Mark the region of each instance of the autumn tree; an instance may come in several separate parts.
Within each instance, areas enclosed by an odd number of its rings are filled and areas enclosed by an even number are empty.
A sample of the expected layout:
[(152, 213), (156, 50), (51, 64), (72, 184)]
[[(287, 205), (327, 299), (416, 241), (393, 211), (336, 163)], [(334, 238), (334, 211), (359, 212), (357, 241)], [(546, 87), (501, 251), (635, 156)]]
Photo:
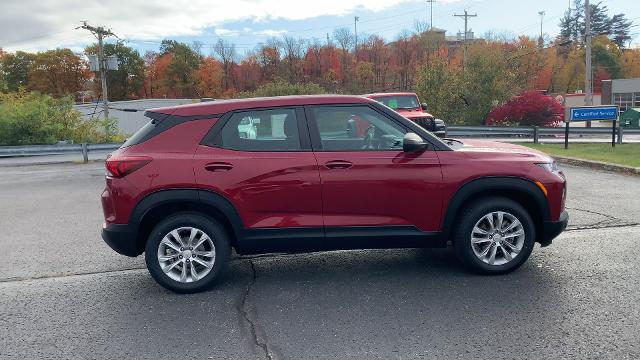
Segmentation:
[(623, 56), (623, 60), (622, 58), (624, 73), (625, 71), (624, 77), (629, 78), (636, 78), (640, 77), (640, 49), (631, 49), (624, 51)]
[[(118, 60), (118, 70), (107, 70), (107, 79), (109, 98), (111, 100), (125, 100), (139, 98), (143, 93), (143, 89), (145, 73), (145, 62), (139, 54), (137, 50), (125, 45), (121, 40), (116, 43), (104, 45), (104, 54), (107, 56), (115, 55)], [(95, 55), (98, 53), (98, 44), (93, 44), (85, 49), (85, 53)], [(95, 87), (100, 94), (102, 88), (98, 83), (100, 77), (96, 77), (97, 83)]]
[(341, 52), (342, 78), (342, 82), (343, 86), (346, 85), (349, 66), (349, 50), (354, 42), (354, 36), (350, 29), (345, 27), (341, 27), (334, 30), (333, 35), (339, 45)]
[(174, 54), (170, 53), (161, 54), (157, 52), (150, 51), (144, 54), (145, 68), (145, 72), (144, 93), (146, 98), (159, 98), (172, 97), (176, 96), (175, 91), (168, 86), (168, 70)]
[(196, 92), (199, 97), (210, 97), (215, 98), (220, 97), (223, 93), (223, 77), (224, 77), (222, 65), (217, 59), (210, 57), (205, 57), (199, 66), (196, 75), (197, 82), (196, 85)]
[(78, 92), (86, 88), (86, 83), (90, 77), (86, 63), (77, 55), (68, 49), (56, 49), (37, 53), (30, 67), (28, 78), (28, 88), (44, 94), (49, 94), (55, 97), (61, 97), (69, 94), (76, 96)]

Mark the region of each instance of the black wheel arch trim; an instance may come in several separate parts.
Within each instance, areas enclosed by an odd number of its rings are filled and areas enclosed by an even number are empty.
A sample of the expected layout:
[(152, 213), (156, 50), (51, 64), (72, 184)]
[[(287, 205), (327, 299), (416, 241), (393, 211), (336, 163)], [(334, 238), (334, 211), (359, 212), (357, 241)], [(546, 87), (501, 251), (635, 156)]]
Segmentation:
[(449, 202), (445, 210), (445, 214), (442, 224), (442, 235), (448, 238), (452, 232), (451, 229), (462, 206), (466, 201), (487, 191), (516, 191), (529, 196), (534, 199), (534, 204), (539, 213), (542, 222), (550, 221), (550, 212), (549, 203), (546, 197), (540, 188), (531, 180), (525, 178), (504, 176), (498, 177), (489, 176), (473, 179), (460, 186)]
[[(222, 195), (213, 191), (191, 188), (165, 189), (156, 191), (147, 195), (138, 202), (131, 214), (129, 220), (129, 225), (134, 224), (137, 229), (145, 218), (152, 210), (164, 205), (173, 203), (188, 204), (213, 207), (225, 217), (234, 233), (229, 235), (239, 237), (243, 235), (244, 227), (240, 216), (236, 209), (228, 199)], [(137, 239), (143, 241), (146, 239)]]

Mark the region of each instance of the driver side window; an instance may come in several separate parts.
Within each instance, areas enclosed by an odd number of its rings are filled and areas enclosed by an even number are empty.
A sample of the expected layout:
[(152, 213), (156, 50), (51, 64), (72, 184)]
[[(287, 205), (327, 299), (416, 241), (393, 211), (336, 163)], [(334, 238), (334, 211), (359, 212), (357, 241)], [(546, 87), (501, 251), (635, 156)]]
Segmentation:
[(393, 150), (402, 150), (402, 140), (406, 131), (403, 127), (375, 111), (367, 106), (318, 106), (312, 108), (314, 120), (319, 133), (323, 151), (370, 151)]

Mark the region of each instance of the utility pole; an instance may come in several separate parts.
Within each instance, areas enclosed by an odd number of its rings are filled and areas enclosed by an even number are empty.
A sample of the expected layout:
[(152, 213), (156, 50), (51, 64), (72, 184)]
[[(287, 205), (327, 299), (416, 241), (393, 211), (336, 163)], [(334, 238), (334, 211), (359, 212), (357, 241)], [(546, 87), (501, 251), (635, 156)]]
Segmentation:
[(354, 56), (356, 64), (357, 62), (357, 48), (358, 44), (357, 27), (357, 22), (359, 21), (359, 17), (355, 15), (354, 20), (354, 25), (355, 41)]
[(454, 17), (464, 17), (464, 41), (463, 45), (464, 47), (463, 52), (464, 50), (463, 57), (463, 71), (465, 70), (467, 54), (467, 43), (468, 37), (467, 39), (468, 29), (468, 18), (471, 17), (477, 17), (477, 13), (472, 15), (468, 14), (467, 10), (464, 10), (464, 14), (454, 14)]
[(540, 34), (539, 43), (541, 47), (544, 45), (543, 34), (543, 22), (544, 16), (546, 13), (544, 10), (543, 11), (539, 11), (538, 13), (540, 16)]
[(107, 81), (106, 76), (107, 68), (106, 59), (104, 54), (103, 38), (110, 36), (118, 37), (112, 33), (110, 29), (106, 29), (103, 27), (96, 27), (88, 25), (86, 21), (83, 21), (83, 24), (80, 28), (90, 31), (98, 40), (98, 56), (99, 70), (101, 78), (102, 93), (103, 101), (103, 110), (105, 119), (108, 119), (109, 113), (108, 104)]
[[(590, 7), (589, 0), (585, 0), (585, 60), (586, 64), (585, 69), (585, 106), (589, 106), (593, 105), (592, 82), (592, 65), (591, 52), (592, 48), (591, 33), (591, 20)], [(586, 127), (591, 127), (591, 121), (587, 121)]]
[(430, 30), (434, 29), (433, 28), (433, 3), (437, 0), (426, 0), (426, 2), (430, 4)]

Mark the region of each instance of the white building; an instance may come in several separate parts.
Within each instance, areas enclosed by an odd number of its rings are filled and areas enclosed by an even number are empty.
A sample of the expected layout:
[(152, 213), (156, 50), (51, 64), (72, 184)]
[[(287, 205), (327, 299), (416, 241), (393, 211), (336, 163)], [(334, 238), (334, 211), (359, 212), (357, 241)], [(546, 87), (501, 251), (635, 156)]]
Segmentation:
[[(201, 101), (198, 99), (141, 99), (139, 100), (119, 101), (109, 102), (109, 116), (117, 120), (119, 130), (123, 133), (129, 135), (134, 133), (147, 123), (150, 120), (144, 116), (144, 110), (155, 108), (182, 105)], [(88, 118), (95, 117), (103, 117), (102, 110), (102, 104), (98, 103), (92, 103), (88, 104), (82, 104), (74, 105), (74, 108), (82, 113), (84, 117)], [(140, 111), (132, 112), (122, 111), (116, 109), (134, 109)]]

